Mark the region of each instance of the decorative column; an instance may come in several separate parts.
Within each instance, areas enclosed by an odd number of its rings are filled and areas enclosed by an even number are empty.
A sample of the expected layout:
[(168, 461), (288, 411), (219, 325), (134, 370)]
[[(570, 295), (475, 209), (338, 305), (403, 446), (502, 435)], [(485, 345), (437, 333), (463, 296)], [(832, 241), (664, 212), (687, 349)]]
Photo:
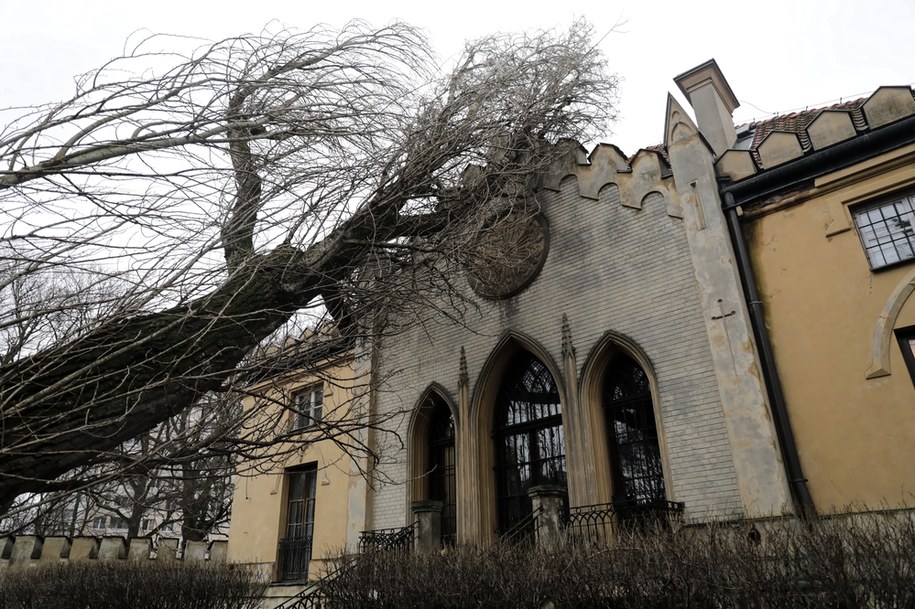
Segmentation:
[(561, 540), (561, 517), (565, 499), (565, 489), (557, 485), (540, 485), (529, 488), (528, 494), (531, 499), (535, 518), (534, 524), (535, 530), (535, 535), (538, 545), (545, 548), (555, 547)]
[(479, 542), (479, 500), (480, 494), (478, 456), (474, 423), (470, 410), (469, 378), (465, 350), (463, 345), (460, 350), (458, 389), (458, 402), (459, 418), (456, 422), (456, 478), (457, 528), (458, 540), (463, 543)]
[(578, 372), (577, 359), (567, 314), (562, 315), (562, 349), (566, 396), (562, 417), (566, 442), (567, 475), (569, 499), (572, 505), (587, 505), (599, 502), (596, 491), (593, 448), (592, 450), (590, 415), (588, 409), (582, 406), (578, 390)]
[(441, 518), (444, 502), (432, 500), (414, 501), (411, 506), (416, 524), (414, 536), (414, 548), (418, 551), (427, 551), (438, 550), (441, 546)]

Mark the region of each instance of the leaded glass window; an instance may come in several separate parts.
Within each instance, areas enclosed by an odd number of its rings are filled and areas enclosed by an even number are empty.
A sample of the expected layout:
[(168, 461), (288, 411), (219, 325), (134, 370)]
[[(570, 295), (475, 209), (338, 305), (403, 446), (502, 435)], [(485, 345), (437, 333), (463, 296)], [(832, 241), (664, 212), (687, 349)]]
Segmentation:
[(628, 507), (651, 504), (666, 500), (662, 462), (648, 376), (632, 358), (619, 354), (607, 369), (604, 381), (603, 402), (610, 454), (613, 488), (613, 503), (620, 507)]
[(530, 353), (520, 351), (508, 365), (499, 389), (495, 411), (494, 432), (497, 454), (497, 476), (498, 526), (500, 532), (505, 532), (533, 512), (528, 490), (533, 486), (544, 484), (566, 486), (566, 471), (564, 439), (559, 392), (552, 376), (544, 364)]

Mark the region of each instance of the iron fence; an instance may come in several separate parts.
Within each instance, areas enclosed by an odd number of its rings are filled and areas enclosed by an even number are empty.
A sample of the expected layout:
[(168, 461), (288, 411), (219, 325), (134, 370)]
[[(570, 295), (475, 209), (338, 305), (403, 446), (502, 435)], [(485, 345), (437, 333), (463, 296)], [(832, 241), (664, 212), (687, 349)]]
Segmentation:
[(570, 508), (565, 516), (565, 526), (569, 539), (593, 545), (607, 545), (611, 542), (616, 531), (623, 530), (641, 530), (646, 531), (659, 528), (668, 528), (671, 524), (682, 513), (683, 503), (660, 500), (652, 501), (635, 501), (588, 505)]
[(536, 521), (539, 515), (542, 511), (542, 508), (538, 508), (520, 520), (500, 536), (500, 542), (518, 545), (529, 544), (533, 544), (536, 536)]
[(371, 551), (407, 551), (412, 550), (414, 543), (414, 538), (416, 523), (401, 528), (381, 529), (366, 531), (362, 531), (360, 535), (359, 546), (359, 550), (363, 553)]

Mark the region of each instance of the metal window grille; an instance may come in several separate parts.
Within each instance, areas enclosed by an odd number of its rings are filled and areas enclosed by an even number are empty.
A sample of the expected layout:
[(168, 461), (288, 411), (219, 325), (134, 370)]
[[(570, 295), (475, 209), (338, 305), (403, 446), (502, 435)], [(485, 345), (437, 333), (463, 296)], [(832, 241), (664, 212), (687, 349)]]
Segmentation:
[(854, 210), (855, 223), (871, 268), (876, 269), (915, 258), (915, 193), (906, 193), (881, 202)]
[(561, 415), (561, 403), (555, 382), (545, 365), (529, 353), (520, 352), (508, 366), (497, 396), (494, 427), (497, 461), (496, 465), (498, 520), (499, 533), (505, 533), (532, 513), (532, 503), (528, 493), (530, 487), (542, 484), (566, 485), (566, 471), (564, 437)]
[(278, 577), (280, 581), (303, 581), (307, 579), (309, 563), (311, 559), (314, 528), (314, 516), (317, 469), (314, 464), (305, 469), (288, 473), (288, 495), (285, 536), (279, 543), (278, 554)]
[(638, 364), (629, 357), (619, 355), (616, 360), (608, 367), (604, 382), (603, 402), (610, 454), (613, 483), (613, 501), (619, 508), (632, 505), (644, 505), (666, 501), (662, 463), (648, 377)]
[(433, 408), (429, 425), (428, 442), (430, 474), (428, 478), (428, 495), (430, 499), (442, 502), (441, 527), (442, 543), (453, 544), (456, 537), (456, 490), (455, 433), (453, 417), (449, 407), (441, 400), (437, 400)]

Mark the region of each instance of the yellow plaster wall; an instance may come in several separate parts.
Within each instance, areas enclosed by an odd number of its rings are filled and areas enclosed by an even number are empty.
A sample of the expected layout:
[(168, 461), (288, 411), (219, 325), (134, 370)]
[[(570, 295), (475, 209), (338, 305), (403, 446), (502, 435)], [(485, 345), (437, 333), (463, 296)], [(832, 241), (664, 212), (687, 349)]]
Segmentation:
[[(229, 561), (258, 565), (272, 579), (276, 578), (275, 564), (279, 539), (284, 536), (286, 496), (285, 471), (316, 462), (318, 470), (315, 497), (315, 512), (312, 560), (308, 575), (312, 579), (321, 575), (326, 565), (325, 560), (339, 555), (346, 544), (349, 521), (348, 496), (354, 479), (350, 472), (350, 458), (338, 444), (330, 440), (322, 440), (290, 455), (283, 463), (274, 465), (267, 473), (236, 476), (227, 555)], [(335, 380), (324, 383), (324, 418), (332, 417), (336, 409), (346, 410), (355, 398), (353, 389), (355, 382), (351, 364), (326, 371), (326, 377)], [(270, 397), (286, 400), (292, 392), (314, 385), (318, 380), (315, 376), (303, 375), (277, 383)], [(244, 406), (248, 408), (256, 407), (254, 400), (249, 397)]]
[[(840, 179), (820, 179), (809, 199), (748, 221), (746, 230), (774, 348), (805, 475), (818, 508), (824, 512), (846, 508), (915, 506), (915, 388), (894, 336), (890, 346), (891, 375), (869, 380), (864, 377), (872, 362), (874, 329), (891, 293), (915, 267), (915, 261), (884, 271), (871, 272), (847, 207), (915, 184), (915, 162), (887, 158), (883, 165), (870, 161), (867, 167), (843, 171)], [(904, 304), (895, 327), (915, 326), (915, 294)]]

